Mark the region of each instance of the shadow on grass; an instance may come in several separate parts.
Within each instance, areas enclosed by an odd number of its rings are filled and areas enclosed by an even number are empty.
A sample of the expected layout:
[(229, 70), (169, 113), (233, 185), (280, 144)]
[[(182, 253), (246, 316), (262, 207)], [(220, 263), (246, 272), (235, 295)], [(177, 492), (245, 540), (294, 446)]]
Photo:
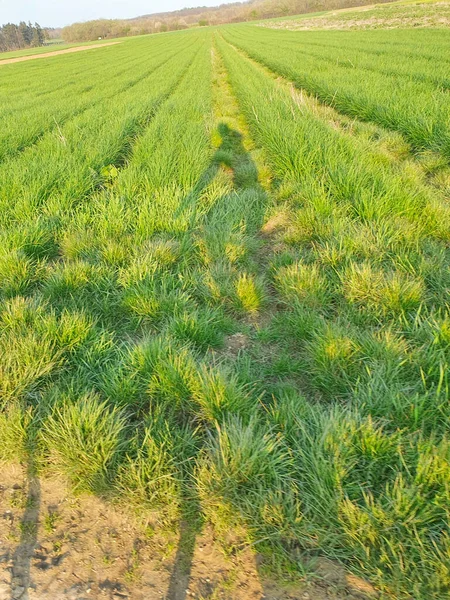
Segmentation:
[(245, 148), (243, 144), (243, 137), (241, 133), (230, 128), (227, 124), (222, 122), (218, 125), (217, 129), (222, 141), (219, 147), (216, 151), (210, 163), (191, 190), (182, 201), (174, 214), (174, 219), (178, 218), (186, 211), (191, 211), (191, 228), (195, 226), (196, 214), (196, 204), (200, 195), (212, 182), (216, 176), (220, 168), (224, 166), (233, 171), (233, 183), (235, 191), (241, 191), (245, 189), (253, 188), (259, 192), (265, 193), (259, 182), (258, 171), (256, 166), (249, 153)]
[(31, 581), (31, 562), (37, 541), (38, 526), (41, 501), (41, 489), (35, 463), (32, 455), (28, 458), (26, 478), (27, 486), (25, 510), (20, 525), (21, 534), (19, 543), (12, 558), (11, 581), (11, 600), (28, 600), (29, 596), (28, 592)]
[[(251, 156), (244, 147), (242, 134), (231, 128), (225, 123), (220, 123), (217, 129), (221, 139), (221, 143), (195, 184), (182, 198), (170, 221), (176, 222), (179, 218), (186, 227), (187, 235), (195, 233), (200, 224), (209, 222), (213, 216), (216, 222), (224, 217), (223, 213), (228, 207), (232, 218), (233, 210), (232, 204), (239, 204), (240, 199), (245, 210), (242, 209), (241, 226), (234, 225), (235, 230), (245, 230), (250, 222), (255, 231), (262, 226), (263, 208), (267, 200), (267, 196), (258, 179), (258, 170)], [(51, 307), (59, 314), (69, 311), (78, 311), (92, 318), (98, 325), (121, 335), (135, 334), (135, 326), (129, 324), (130, 309), (124, 308), (123, 295), (116, 282), (100, 275), (98, 281), (93, 278), (72, 289), (72, 284), (57, 279), (56, 287), (46, 285), (45, 289), (46, 299)], [(234, 191), (223, 194), (209, 207), (202, 206), (201, 196), (212, 183), (222, 167), (232, 173)], [(251, 197), (239, 199), (239, 194), (243, 194), (247, 191), (253, 192), (260, 200), (257, 208)], [(174, 235), (178, 228), (173, 230), (169, 227), (165, 232)], [(77, 272), (76, 268), (74, 272), (75, 278)]]
[[(263, 203), (267, 196), (259, 183), (257, 167), (244, 147), (242, 135), (222, 122), (218, 127), (222, 141), (211, 161), (196, 184), (180, 205), (177, 212), (191, 211), (194, 226), (195, 223), (196, 204), (200, 195), (213, 180), (223, 165), (232, 172), (234, 189), (236, 193), (236, 203), (247, 201), (243, 194), (241, 199), (237, 194), (246, 190), (253, 190), (258, 193)], [(166, 597), (170, 600), (184, 600), (187, 596), (186, 592), (189, 587), (196, 541), (202, 530), (204, 521), (198, 496), (195, 491), (195, 487), (189, 475), (185, 479), (181, 501), (181, 511), (179, 527), (180, 536), (173, 570)], [(37, 540), (38, 527), (41, 499), (40, 485), (32, 453), (31, 452), (27, 467), (27, 494), (26, 505), (21, 524), (21, 538), (12, 558), (11, 591), (11, 599), (27, 600), (31, 579), (31, 564)], [(223, 195), (216, 204), (228, 205), (231, 195)], [(249, 204), (244, 219), (254, 218), (254, 208)], [(100, 296), (104, 293), (100, 289)], [(91, 309), (94, 316), (95, 311)]]
[[(197, 211), (196, 207), (200, 194), (212, 183), (220, 168), (225, 167), (232, 172), (234, 192), (239, 193), (249, 189), (255, 191), (264, 204), (267, 199), (266, 193), (260, 183), (257, 167), (248, 151), (244, 147), (242, 134), (222, 122), (217, 127), (222, 140), (210, 163), (196, 183), (180, 204), (175, 214), (175, 219), (181, 216), (186, 212), (190, 213), (190, 226), (193, 230), (196, 225)], [(201, 534), (204, 523), (199, 497), (195, 494), (195, 486), (188, 475), (185, 479), (185, 491), (181, 501), (181, 513), (179, 527), (179, 541), (173, 568), (166, 597), (169, 600), (185, 600), (188, 596), (188, 592), (197, 537)], [(227, 194), (216, 200), (215, 209), (228, 202), (231, 197)], [(247, 218), (255, 218), (254, 209), (248, 207), (248, 213)], [(257, 227), (261, 227), (263, 211), (259, 211), (261, 219), (256, 219)], [(243, 195), (242, 202), (246, 201)]]
[(215, 154), (213, 160), (218, 165), (223, 164), (232, 169), (234, 188), (240, 190), (252, 187), (260, 190), (261, 188), (258, 178), (258, 171), (256, 166), (249, 153), (245, 148), (243, 144), (243, 137), (241, 133), (232, 129), (225, 123), (218, 124), (218, 131), (222, 139), (222, 143)]

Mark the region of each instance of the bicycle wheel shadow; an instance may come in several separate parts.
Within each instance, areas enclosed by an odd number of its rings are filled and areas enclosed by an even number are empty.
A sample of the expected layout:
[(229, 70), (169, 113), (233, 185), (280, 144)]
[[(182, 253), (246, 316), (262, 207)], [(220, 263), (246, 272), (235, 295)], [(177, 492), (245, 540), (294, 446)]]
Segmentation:
[(26, 488), (25, 508), (20, 525), (20, 539), (17, 547), (12, 557), (11, 576), (11, 600), (28, 600), (29, 596), (29, 590), (31, 583), (31, 563), (37, 542), (38, 529), (41, 504), (41, 487), (34, 459), (30, 454), (26, 467)]

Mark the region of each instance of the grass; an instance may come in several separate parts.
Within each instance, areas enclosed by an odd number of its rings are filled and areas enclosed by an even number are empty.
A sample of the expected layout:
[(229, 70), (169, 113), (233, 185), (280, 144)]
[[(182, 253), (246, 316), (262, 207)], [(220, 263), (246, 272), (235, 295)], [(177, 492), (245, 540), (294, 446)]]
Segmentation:
[(446, 128), (448, 106), (447, 97), (448, 79), (446, 63), (440, 60), (435, 45), (441, 38), (446, 45), (446, 31), (434, 31), (430, 39), (429, 32), (414, 32), (414, 38), (424, 40), (423, 53), (420, 57), (411, 50), (411, 31), (403, 30), (388, 38), (386, 31), (362, 32), (290, 32), (243, 26), (227, 30), (225, 34), (227, 40), (276, 73), (292, 81), (295, 86), (312, 94), (341, 113), (352, 118), (375, 123), (386, 129), (400, 132), (415, 151), (434, 150), (448, 158), (449, 149), (448, 132)]
[[(450, 341), (448, 165), (445, 38), (440, 31), (371, 32), (295, 33), (242, 25), (139, 38), (85, 57), (75, 55), (1, 68), (1, 97), (15, 100), (1, 110), (0, 177), (0, 461), (31, 461), (43, 476), (56, 472), (70, 482), (75, 492), (97, 493), (155, 515), (157, 525), (182, 530), (181, 553), (189, 559), (202, 522), (209, 521), (225, 545), (232, 527), (240, 534), (236, 544), (261, 548), (269, 563), (305, 574), (297, 563), (326, 555), (371, 581), (386, 598), (448, 597), (449, 471), (448, 415)], [(134, 578), (138, 557), (130, 563), (129, 577)], [(51, 531), (54, 516), (48, 515), (43, 526)], [(45, 91), (35, 75), (48, 77)]]

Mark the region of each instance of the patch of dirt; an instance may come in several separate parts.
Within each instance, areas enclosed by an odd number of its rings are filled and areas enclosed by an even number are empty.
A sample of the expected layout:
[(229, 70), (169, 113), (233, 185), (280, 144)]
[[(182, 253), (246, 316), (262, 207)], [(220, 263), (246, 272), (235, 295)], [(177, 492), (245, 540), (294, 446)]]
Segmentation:
[(31, 60), (45, 58), (87, 50), (95, 49), (104, 47), (109, 46), (120, 44), (122, 42), (110, 42), (108, 43), (96, 44), (71, 48), (62, 50), (44, 53), (13, 58), (8, 59), (0, 60), (0, 65), (11, 64)]
[[(321, 581), (286, 585), (266, 579), (261, 572), (262, 558), (249, 547), (228, 556), (215, 540), (211, 529), (207, 526), (196, 539), (191, 552), (186, 556), (176, 533), (162, 534), (121, 507), (114, 506), (92, 496), (73, 497), (60, 480), (28, 478), (23, 468), (16, 466), (2, 466), (0, 485), (0, 600), (191, 600), (339, 600), (371, 597), (365, 592), (362, 597), (340, 567), (329, 561), (322, 564)], [(326, 573), (337, 571), (340, 575), (329, 578)]]
[(378, 598), (378, 593), (370, 583), (355, 575), (348, 573), (338, 564), (326, 558), (319, 558), (315, 564), (315, 573), (320, 579), (323, 584), (334, 586), (336, 589), (345, 590), (351, 597), (364, 599), (369, 598)]
[(230, 355), (235, 356), (242, 350), (246, 349), (249, 344), (249, 340), (248, 336), (242, 333), (236, 333), (229, 336), (225, 339), (224, 348), (224, 352)]
[(284, 230), (288, 223), (288, 216), (284, 213), (280, 212), (268, 219), (268, 220), (264, 225), (261, 230), (262, 235), (268, 237), (272, 236), (274, 234), (279, 231)]
[(327, 21), (326, 19), (314, 21), (310, 21), (299, 26), (294, 29), (305, 30), (313, 29), (334, 30), (372, 29), (422, 28), (430, 28), (439, 27), (446, 28), (450, 27), (450, 19), (447, 17), (421, 16), (419, 17), (378, 18), (373, 17), (366, 19), (362, 19)]
[(350, 8), (334, 11), (321, 17), (302, 18), (298, 20), (292, 19), (284, 21), (270, 21), (259, 24), (258, 26), (275, 29), (298, 30), (333, 30), (374, 29), (419, 28), (450, 28), (450, 6), (448, 2), (438, 2), (403, 6), (399, 5), (390, 6), (388, 2), (382, 5), (371, 5), (358, 8)]

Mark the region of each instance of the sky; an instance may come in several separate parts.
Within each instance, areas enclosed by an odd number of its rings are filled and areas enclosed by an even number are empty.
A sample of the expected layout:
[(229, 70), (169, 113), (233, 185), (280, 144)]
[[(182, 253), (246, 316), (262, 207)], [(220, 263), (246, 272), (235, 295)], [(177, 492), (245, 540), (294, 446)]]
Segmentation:
[(44, 27), (59, 27), (79, 21), (85, 21), (98, 18), (131, 18), (146, 14), (175, 10), (187, 7), (204, 6), (216, 6), (225, 0), (0, 0), (0, 25), (9, 22), (17, 23), (23, 20), (37, 22)]

